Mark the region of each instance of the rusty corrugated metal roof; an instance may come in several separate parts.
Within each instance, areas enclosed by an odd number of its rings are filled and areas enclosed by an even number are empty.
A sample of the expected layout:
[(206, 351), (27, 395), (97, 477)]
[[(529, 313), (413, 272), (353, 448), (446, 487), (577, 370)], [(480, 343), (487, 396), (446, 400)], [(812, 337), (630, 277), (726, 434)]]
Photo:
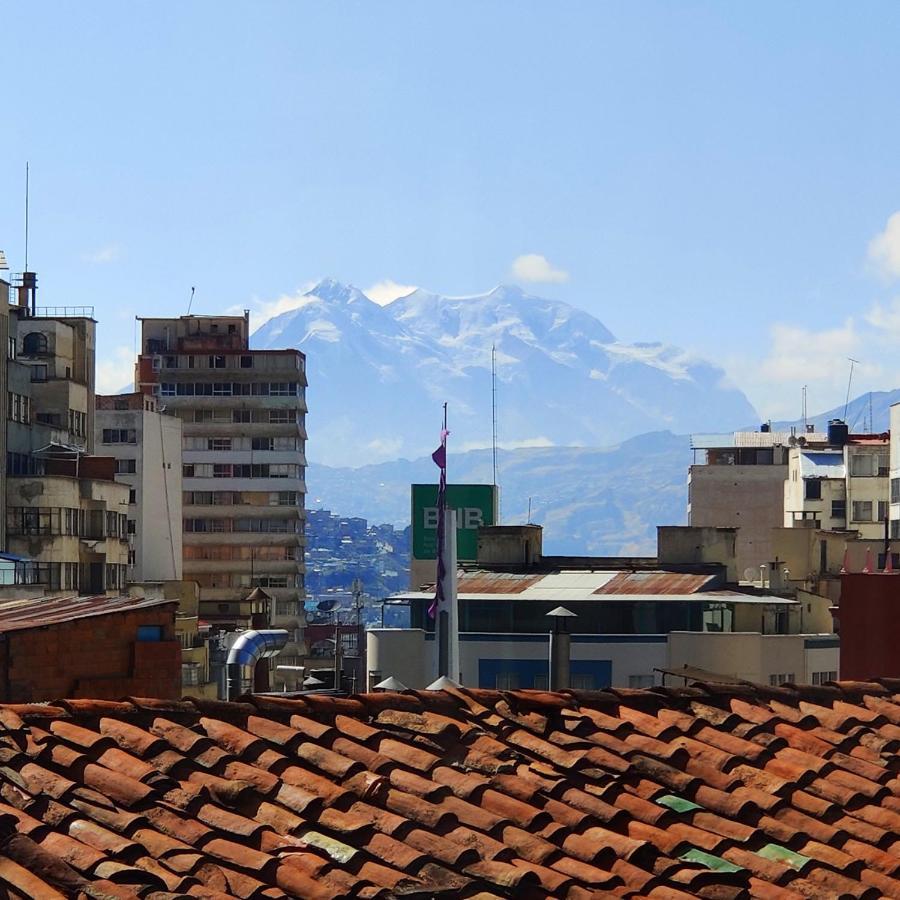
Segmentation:
[(479, 593), (516, 594), (521, 593), (544, 578), (546, 573), (536, 574), (502, 573), (480, 571), (475, 573), (464, 575), (458, 582), (457, 589), (459, 593)]
[(639, 595), (658, 594), (662, 595), (675, 594), (688, 594), (697, 592), (712, 586), (719, 580), (716, 575), (679, 573), (659, 571), (650, 572), (618, 573), (609, 581), (592, 592), (598, 595)]
[(174, 605), (178, 602), (172, 599), (133, 597), (110, 597), (100, 596), (73, 596), (57, 598), (42, 597), (11, 601), (0, 604), (0, 633), (4, 632), (30, 629), (77, 619), (99, 616), (169, 604)]

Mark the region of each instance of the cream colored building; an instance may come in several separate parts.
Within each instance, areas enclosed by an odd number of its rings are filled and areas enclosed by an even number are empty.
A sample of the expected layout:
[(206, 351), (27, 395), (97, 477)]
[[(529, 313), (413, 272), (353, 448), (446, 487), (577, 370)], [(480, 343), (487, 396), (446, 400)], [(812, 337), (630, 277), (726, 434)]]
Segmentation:
[(231, 629), (253, 625), (246, 600), (253, 587), (261, 587), (272, 600), (264, 624), (289, 629), (295, 638), (279, 656), (279, 665), (301, 664), (303, 655), (304, 598), (305, 450), (306, 379), (304, 354), (294, 350), (249, 350), (249, 316), (186, 316), (176, 319), (142, 319), (142, 351), (137, 364), (136, 383), (142, 393), (159, 398), (159, 405), (182, 420), (183, 578), (200, 583), (200, 617), (216, 626)]
[(767, 430), (756, 432), (735, 432), (723, 434), (692, 434), (693, 463), (688, 473), (688, 524), (697, 527), (737, 527), (736, 562), (739, 578), (748, 570), (755, 571), (775, 558), (771, 538), (772, 529), (784, 525), (784, 482), (788, 476), (787, 465), (791, 443), (814, 447), (825, 447), (827, 435), (811, 432), (803, 434)]
[(98, 452), (116, 459), (116, 480), (128, 486), (128, 529), (130, 548), (129, 581), (180, 581), (182, 577), (182, 424), (179, 417), (160, 411), (158, 398), (138, 393), (96, 397), (95, 441)]
[(126, 586), (128, 554), (127, 526), (128, 488), (114, 480), (113, 460), (89, 456), (49, 456), (44, 459), (45, 471), (40, 476), (18, 475), (7, 478), (7, 547), (10, 552), (33, 560), (38, 570), (38, 582), (45, 585), (50, 593), (77, 591), (82, 594), (120, 593)]
[(884, 537), (889, 508), (889, 440), (887, 436), (866, 435), (860, 436), (849, 435), (844, 445), (833, 445), (821, 450), (798, 446), (790, 449), (788, 459), (788, 474), (784, 487), (784, 527), (808, 527), (827, 531), (852, 529), (863, 539), (876, 540)]

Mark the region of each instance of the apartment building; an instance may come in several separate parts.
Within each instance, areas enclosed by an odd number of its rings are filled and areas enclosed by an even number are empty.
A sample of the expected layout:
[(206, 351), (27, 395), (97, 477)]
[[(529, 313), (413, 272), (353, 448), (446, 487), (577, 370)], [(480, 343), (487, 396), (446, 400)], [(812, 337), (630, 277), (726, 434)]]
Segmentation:
[(758, 432), (736, 432), (721, 434), (696, 434), (690, 439), (695, 458), (688, 475), (688, 524), (697, 527), (737, 527), (736, 562), (740, 574), (773, 560), (772, 529), (784, 525), (785, 482), (788, 477), (788, 458), (792, 447), (823, 448), (827, 446), (827, 435), (810, 431), (800, 434), (795, 431), (773, 431), (765, 424)]
[[(565, 607), (565, 630), (572, 636), (568, 681), (573, 689), (594, 690), (607, 687), (646, 688), (662, 683), (666, 674), (703, 671), (708, 680), (741, 680), (777, 684), (784, 682), (822, 683), (837, 676), (839, 652), (827, 598), (812, 598), (803, 603), (781, 592), (735, 585), (735, 528), (659, 527), (657, 557), (621, 559), (548, 557), (541, 553), (541, 526), (493, 526), (479, 529), (478, 560), (474, 566), (463, 564), (458, 581), (459, 671), (451, 676), (465, 685), (492, 689), (549, 688), (548, 633), (560, 606)], [(388, 602), (410, 605), (410, 629), (374, 628), (367, 632), (370, 685), (391, 675), (412, 689), (426, 687), (437, 675), (437, 644), (434, 619), (427, 613), (435, 593), (430, 589), (395, 593)], [(523, 564), (522, 546), (530, 545), (530, 563)]]
[(784, 527), (811, 527), (825, 531), (855, 531), (862, 540), (884, 539), (889, 510), (890, 434), (872, 435), (851, 435), (843, 422), (832, 422), (829, 426), (827, 447), (823, 449), (797, 446), (790, 448), (788, 456), (788, 476), (784, 485)]
[(127, 488), (115, 483), (112, 461), (93, 456), (95, 325), (92, 308), (37, 307), (37, 275), (26, 271), (8, 281), (0, 280), (0, 376), (5, 415), (0, 437), (5, 465), (0, 483), (0, 547), (9, 558), (21, 558), (28, 579), (44, 585), (49, 592), (76, 591), (95, 594), (123, 589), (127, 575)]
[(193, 316), (142, 319), (142, 344), (136, 370), (136, 384), (142, 393), (158, 398), (161, 407), (180, 417), (183, 429), (183, 578), (199, 582), (201, 618), (219, 628), (249, 627), (251, 616), (261, 611), (246, 601), (253, 588), (261, 588), (267, 623), (294, 631), (296, 638), (279, 657), (280, 664), (295, 664), (303, 654), (305, 458), (305, 356), (297, 350), (250, 350), (248, 313), (243, 316)]
[(127, 528), (130, 547), (128, 581), (133, 582), (179, 582), (182, 578), (182, 426), (180, 418), (160, 410), (158, 398), (138, 392), (96, 398), (95, 443), (99, 453), (115, 458), (115, 479), (129, 487)]

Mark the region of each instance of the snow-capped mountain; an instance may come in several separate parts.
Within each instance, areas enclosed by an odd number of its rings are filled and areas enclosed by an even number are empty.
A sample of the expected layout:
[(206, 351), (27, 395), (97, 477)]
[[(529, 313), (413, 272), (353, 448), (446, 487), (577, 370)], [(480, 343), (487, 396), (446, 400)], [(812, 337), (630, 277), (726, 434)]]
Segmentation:
[(563, 302), (533, 296), (514, 286), (500, 286), (484, 295), (462, 298), (445, 297), (418, 290), (381, 307), (356, 288), (326, 279), (298, 299), (298, 307), (271, 319), (255, 332), (251, 341), (255, 348), (296, 347), (306, 352), (309, 382), (310, 456), (329, 465), (360, 465), (404, 456), (413, 457), (433, 448), (440, 425), (442, 402), (448, 401), (453, 450), (491, 445), (491, 347), (496, 354), (499, 439), (503, 446), (607, 445), (644, 432), (667, 429), (677, 433), (737, 427), (757, 417), (743, 393), (726, 385), (723, 370), (672, 347), (653, 343), (621, 344), (598, 319)]

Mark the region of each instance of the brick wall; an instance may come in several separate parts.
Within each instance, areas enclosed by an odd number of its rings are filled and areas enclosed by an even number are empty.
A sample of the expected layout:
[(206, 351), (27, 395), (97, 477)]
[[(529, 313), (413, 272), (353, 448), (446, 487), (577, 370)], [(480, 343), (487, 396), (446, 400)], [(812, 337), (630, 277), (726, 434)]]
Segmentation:
[[(27, 702), (80, 697), (103, 699), (117, 699), (127, 696), (175, 698), (180, 696), (181, 660), (180, 644), (174, 639), (174, 615), (177, 603), (153, 608), (119, 612), (0, 635), (0, 697), (7, 702)], [(162, 641), (137, 641), (139, 626), (162, 626)]]
[(877, 677), (900, 677), (900, 578), (900, 574), (845, 574), (841, 576), (841, 595), (838, 613), (840, 640), (840, 678), (847, 680), (867, 680)]

